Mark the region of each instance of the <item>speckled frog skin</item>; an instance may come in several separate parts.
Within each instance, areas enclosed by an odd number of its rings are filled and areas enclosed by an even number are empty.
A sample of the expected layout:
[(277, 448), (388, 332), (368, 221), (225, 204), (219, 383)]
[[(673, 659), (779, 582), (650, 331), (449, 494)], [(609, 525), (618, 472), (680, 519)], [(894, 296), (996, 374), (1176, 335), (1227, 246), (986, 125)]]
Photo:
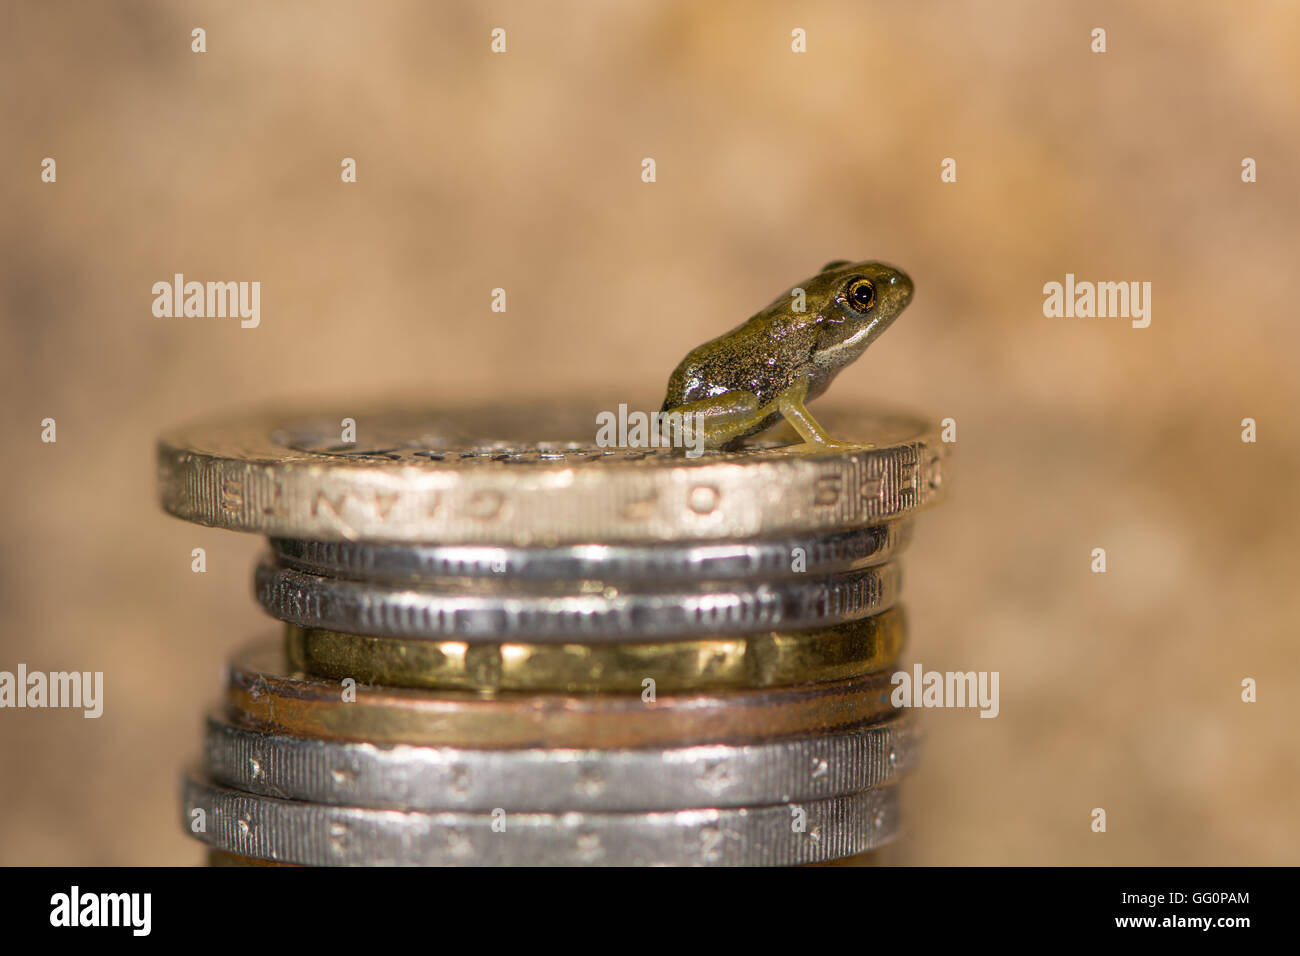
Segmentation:
[[(785, 417), (811, 448), (836, 447), (846, 444), (832, 439), (810, 415), (805, 404), (824, 393), (837, 373), (860, 356), (898, 316), (911, 300), (914, 285), (905, 273), (884, 263), (833, 261), (816, 275), (781, 294), (767, 307), (735, 329), (692, 350), (671, 374), (662, 411), (692, 413), (696, 426), (704, 431), (703, 448), (717, 449), (732, 446)], [(804, 290), (803, 311), (797, 311), (795, 289)]]

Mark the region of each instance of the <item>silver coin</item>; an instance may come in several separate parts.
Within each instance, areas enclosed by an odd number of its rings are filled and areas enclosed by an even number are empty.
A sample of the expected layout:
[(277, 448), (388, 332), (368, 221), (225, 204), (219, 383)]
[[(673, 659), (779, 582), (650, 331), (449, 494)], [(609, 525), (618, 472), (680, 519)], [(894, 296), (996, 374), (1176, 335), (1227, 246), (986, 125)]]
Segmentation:
[(906, 717), (852, 732), (776, 740), (742, 746), (712, 745), (659, 749), (597, 750), (551, 749), (485, 750), (361, 744), (264, 733), (239, 726), (216, 714), (208, 717), (205, 736), (206, 772), (215, 781), (247, 792), (316, 803), (378, 809), (489, 811), (498, 806), (523, 811), (563, 812), (570, 810), (625, 811), (766, 805), (841, 796), (889, 784), (910, 767), (918, 749), (918, 735)]
[(488, 581), (468, 592), (463, 579), (416, 589), (313, 575), (267, 561), (256, 569), (256, 594), (261, 606), (274, 617), (300, 626), (380, 636), (477, 639), (496, 642), (527, 639), (533, 641), (620, 640), (748, 633), (771, 629), (795, 630), (856, 620), (889, 608), (897, 601), (901, 584), (898, 566), (892, 563), (834, 576), (751, 582), (725, 582), (709, 588), (649, 590), (606, 588), (596, 593), (557, 593), (552, 590), (525, 591), (517, 584)]
[(796, 804), (741, 808), (710, 808), (641, 813), (527, 813), (500, 806), (492, 812), (407, 812), (329, 806), (240, 792), (192, 775), (182, 782), (183, 823), (192, 834), (215, 849), (263, 860), (319, 866), (374, 865), (601, 865), (624, 866), (657, 865), (793, 865), (831, 861), (877, 848), (897, 836), (899, 815), (896, 786)]
[(780, 539), (649, 545), (589, 544), (549, 548), (529, 548), (441, 545), (375, 545), (352, 542), (272, 539), (272, 552), (280, 565), (323, 576), (371, 580), (421, 580), (454, 577), (495, 577), (531, 580), (616, 580), (627, 584), (648, 580), (719, 580), (758, 577), (772, 578), (840, 573), (880, 564), (896, 557), (911, 539), (911, 520), (847, 531)]

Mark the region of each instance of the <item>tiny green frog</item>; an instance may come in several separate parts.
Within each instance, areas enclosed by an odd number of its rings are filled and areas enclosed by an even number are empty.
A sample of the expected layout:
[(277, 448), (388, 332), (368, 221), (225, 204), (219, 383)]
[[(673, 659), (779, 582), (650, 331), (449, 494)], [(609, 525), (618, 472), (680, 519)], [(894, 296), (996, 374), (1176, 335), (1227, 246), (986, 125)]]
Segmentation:
[(735, 329), (692, 350), (671, 375), (661, 412), (691, 413), (695, 428), (703, 430), (702, 448), (717, 449), (734, 445), (785, 417), (811, 449), (847, 445), (830, 437), (807, 411), (806, 403), (824, 393), (837, 373), (861, 355), (899, 315), (911, 300), (914, 285), (904, 272), (882, 263), (838, 260), (827, 264), (818, 274), (786, 292)]

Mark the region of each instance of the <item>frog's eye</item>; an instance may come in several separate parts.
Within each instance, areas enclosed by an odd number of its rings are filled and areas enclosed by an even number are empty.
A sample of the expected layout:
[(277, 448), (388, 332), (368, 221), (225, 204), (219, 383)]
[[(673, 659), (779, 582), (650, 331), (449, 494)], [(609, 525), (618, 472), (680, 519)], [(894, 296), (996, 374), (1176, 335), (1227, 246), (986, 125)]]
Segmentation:
[(869, 311), (874, 304), (875, 298), (875, 286), (869, 279), (861, 278), (855, 278), (846, 286), (844, 294), (846, 302), (856, 311), (862, 313)]

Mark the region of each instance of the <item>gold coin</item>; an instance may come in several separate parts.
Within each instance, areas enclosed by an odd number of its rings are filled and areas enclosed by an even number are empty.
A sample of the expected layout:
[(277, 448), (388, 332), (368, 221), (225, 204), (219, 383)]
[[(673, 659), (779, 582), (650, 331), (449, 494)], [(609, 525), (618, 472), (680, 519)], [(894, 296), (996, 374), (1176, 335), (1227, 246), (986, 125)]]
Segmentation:
[(404, 744), (491, 749), (539, 747), (568, 748), (610, 748), (744, 742), (858, 726), (893, 715), (888, 671), (843, 680), (786, 688), (671, 695), (638, 693), (587, 695), (505, 693), (491, 696), (466, 691), (403, 689), (310, 677), (292, 668), (277, 642), (263, 641), (236, 654), (230, 665), (227, 692), (228, 715), (234, 722), (267, 732), (385, 744)]
[[(172, 430), (157, 445), (161, 505), (173, 515), (202, 524), (287, 538), (508, 546), (716, 540), (818, 534), (903, 518), (939, 498), (946, 447), (928, 421), (904, 413), (817, 410), (828, 429), (857, 443), (811, 451), (781, 425), (740, 450), (687, 457), (678, 449), (600, 446), (597, 417), (619, 404), (594, 402), (580, 406), (531, 403), (525, 406), (431, 411), (426, 407), (266, 413)], [(355, 422), (355, 440), (342, 441), (340, 424), (345, 419)]]
[(367, 636), (287, 625), (286, 652), (292, 666), (313, 676), (410, 688), (585, 693), (641, 693), (647, 678), (654, 680), (658, 692), (794, 685), (842, 680), (881, 670), (897, 661), (905, 639), (906, 621), (901, 607), (846, 624), (795, 632), (774, 631), (732, 638), (720, 636), (681, 641), (612, 644), (574, 643), (515, 643), (489, 644)]

